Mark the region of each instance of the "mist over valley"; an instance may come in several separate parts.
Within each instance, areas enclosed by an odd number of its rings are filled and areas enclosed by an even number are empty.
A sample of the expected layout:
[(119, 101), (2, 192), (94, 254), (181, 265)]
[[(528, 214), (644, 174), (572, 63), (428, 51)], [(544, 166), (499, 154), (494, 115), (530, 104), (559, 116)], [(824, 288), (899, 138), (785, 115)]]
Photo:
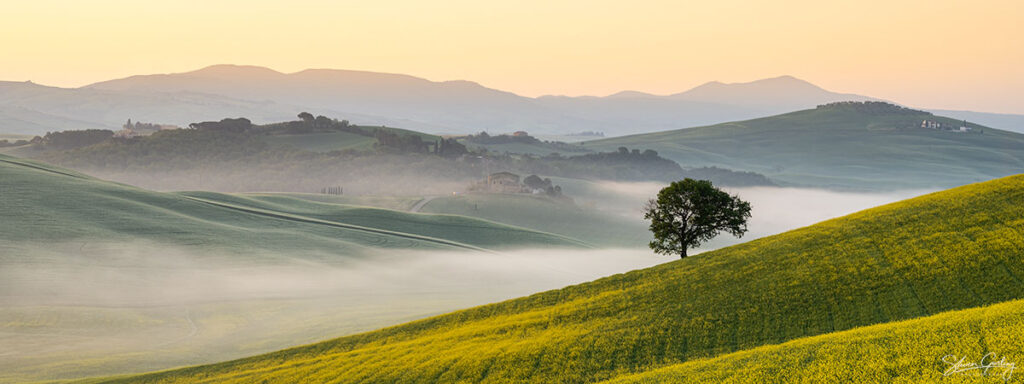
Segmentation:
[(930, 4), (918, 1), (780, 2), (391, 1), (385, 2), (263, 1), (149, 2), (55, 0), (4, 4), (0, 22), (0, 383), (153, 384), (310, 384), (946, 383), (1011, 382), (1024, 354), (1024, 125), (1023, 9), (1016, 0)]

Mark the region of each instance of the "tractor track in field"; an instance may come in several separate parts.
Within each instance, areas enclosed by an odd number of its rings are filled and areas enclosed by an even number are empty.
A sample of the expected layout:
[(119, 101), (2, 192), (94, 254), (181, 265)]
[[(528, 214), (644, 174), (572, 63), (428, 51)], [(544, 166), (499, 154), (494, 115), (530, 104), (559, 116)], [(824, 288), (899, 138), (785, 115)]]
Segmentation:
[(300, 216), (272, 212), (259, 209), (243, 207), (195, 197), (185, 196), (185, 198), (195, 201), (223, 208), (277, 219), (310, 224), (315, 224), (371, 233), (382, 235), (393, 236), (413, 240), (417, 240), (471, 250), (493, 253), (493, 251), (470, 245), (448, 240), (410, 234), (360, 226)]
[(418, 213), (430, 202), (440, 196), (429, 196), (421, 199), (409, 209), (409, 212), (414, 213)]

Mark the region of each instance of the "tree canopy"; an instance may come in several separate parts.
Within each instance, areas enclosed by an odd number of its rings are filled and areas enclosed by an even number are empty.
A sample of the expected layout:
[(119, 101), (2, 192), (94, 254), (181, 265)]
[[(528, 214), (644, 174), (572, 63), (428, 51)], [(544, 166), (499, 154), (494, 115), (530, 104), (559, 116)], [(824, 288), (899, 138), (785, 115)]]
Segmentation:
[(672, 183), (659, 192), (657, 198), (650, 200), (645, 208), (645, 219), (650, 220), (650, 229), (656, 239), (648, 244), (655, 252), (663, 254), (678, 254), (682, 258), (687, 257), (687, 250), (708, 241), (723, 231), (739, 237), (746, 232), (751, 209), (750, 204), (713, 186), (710, 181), (686, 178)]

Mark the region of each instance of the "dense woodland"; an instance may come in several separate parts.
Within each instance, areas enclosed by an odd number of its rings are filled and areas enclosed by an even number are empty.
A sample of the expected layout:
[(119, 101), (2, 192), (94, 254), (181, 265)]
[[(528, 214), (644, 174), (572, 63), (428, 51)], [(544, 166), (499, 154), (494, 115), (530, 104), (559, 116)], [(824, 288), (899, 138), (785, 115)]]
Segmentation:
[(115, 132), (108, 130), (89, 129), (91, 130), (82, 130), (55, 132), (49, 132), (45, 135), (41, 137), (37, 136), (30, 142), (40, 148), (66, 150), (90, 146), (102, 143), (113, 138)]

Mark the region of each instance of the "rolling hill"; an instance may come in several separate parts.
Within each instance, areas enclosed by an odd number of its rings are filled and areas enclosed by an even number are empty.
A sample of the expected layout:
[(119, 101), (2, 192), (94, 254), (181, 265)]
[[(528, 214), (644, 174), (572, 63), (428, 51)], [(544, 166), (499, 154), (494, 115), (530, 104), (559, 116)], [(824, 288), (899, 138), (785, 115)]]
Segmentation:
[(670, 131), (597, 140), (584, 143), (588, 149), (609, 150), (622, 146), (633, 148), (650, 148), (684, 166), (714, 166), (761, 173), (776, 181), (789, 185), (852, 189), (945, 188), (1024, 172), (1024, 135), (985, 127), (968, 122), (972, 132), (962, 133), (920, 127), (925, 120), (959, 128), (962, 121), (886, 104), (874, 103), (869, 104), (841, 103), (764, 118)]
[(385, 209), (334, 204), (274, 194), (252, 195), (230, 195), (207, 192), (186, 192), (181, 195), (221, 205), (269, 212), (282, 213), (337, 223), (341, 223), (391, 232), (421, 236), (432, 239), (443, 239), (488, 249), (517, 248), (543, 246), (588, 246), (585, 242), (566, 236), (561, 236), (529, 229), (452, 214), (417, 214)]
[[(380, 131), (402, 135), (408, 135), (419, 136), (423, 141), (431, 143), (441, 139), (442, 137), (405, 129), (382, 126), (378, 127), (364, 126), (352, 126), (353, 132), (342, 131), (306, 133), (302, 134), (286, 134), (276, 133), (264, 136), (264, 141), (272, 145), (284, 145), (307, 151), (324, 153), (325, 152), (353, 150), (363, 152), (373, 152), (378, 141), (374, 136), (374, 132)], [(280, 124), (272, 124), (267, 127), (273, 127)], [(360, 134), (360, 130), (365, 134)]]
[(546, 156), (555, 153), (559, 153), (568, 156), (584, 154), (590, 151), (583, 147), (571, 144), (527, 143), (516, 143), (486, 144), (472, 143), (465, 140), (459, 140), (472, 151), (478, 151), (485, 150), (490, 153), (494, 153), (527, 154), (535, 156)]
[(982, 112), (951, 110), (943, 110), (931, 109), (929, 112), (958, 119), (971, 121), (982, 125), (1019, 133), (1024, 133), (1024, 115), (1017, 114), (986, 113)]
[(317, 133), (293, 135), (274, 135), (266, 137), (266, 141), (271, 144), (282, 145), (286, 145), (309, 151), (318, 152), (325, 152), (349, 150), (363, 150), (372, 149), (377, 140), (375, 138), (347, 132), (331, 132), (327, 133)]
[[(595, 382), (798, 339), (1024, 298), (1022, 250), (1024, 246), (1024, 176), (1013, 176), (943, 191), (875, 208), (800, 229), (649, 268), (612, 276), (595, 281), (370, 332), (234, 361), (109, 380), (134, 383), (213, 382), (223, 383), (262, 382), (503, 382)], [(935, 356), (919, 364), (935, 368)], [(1017, 307), (994, 308), (994, 316)], [(939, 323), (957, 315), (936, 318)]]
[[(493, 272), (503, 259), (532, 256), (513, 248), (549, 248), (586, 250), (588, 245), (568, 237), (461, 216), (408, 213), (408, 199), (312, 195), (301, 198), (284, 195), (232, 195), (200, 192), (162, 193), (110, 182), (42, 163), (0, 155), (0, 345), (7, 349), (0, 361), (0, 383), (53, 380), (150, 370), (236, 358), (358, 332), (529, 293), (581, 281), (579, 275), (543, 269), (543, 262), (511, 272)], [(402, 211), (356, 206), (371, 203), (383, 204)]]
[[(272, 205), (254, 200), (215, 194), (192, 194), (160, 193), (95, 179), (82, 174), (26, 160), (0, 155), (0, 187), (4, 197), (0, 202), (0, 210), (7, 219), (0, 223), (0, 237), (8, 244), (16, 242), (145, 240), (174, 245), (187, 245), (239, 253), (255, 249), (266, 251), (287, 251), (291, 255), (304, 253), (353, 257), (380, 248), (459, 249), (480, 250), (478, 246), (453, 240), (453, 236), (474, 243), (495, 246), (565, 245), (580, 246), (580, 242), (560, 236), (463, 217), (419, 215), (401, 212), (320, 203), (314, 211), (296, 201), (285, 201)], [(432, 224), (430, 235), (387, 230), (396, 223)], [(417, 232), (416, 224), (404, 228)], [(318, 216), (314, 212), (330, 212)]]

